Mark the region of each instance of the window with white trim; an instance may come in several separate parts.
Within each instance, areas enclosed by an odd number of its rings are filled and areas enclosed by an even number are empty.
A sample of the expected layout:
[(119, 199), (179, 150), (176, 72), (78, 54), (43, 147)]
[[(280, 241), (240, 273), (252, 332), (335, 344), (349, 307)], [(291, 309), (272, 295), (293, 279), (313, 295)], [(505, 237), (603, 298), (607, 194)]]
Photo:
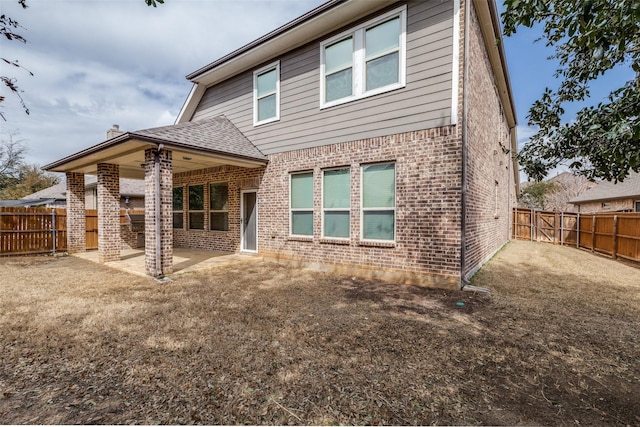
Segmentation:
[(343, 168), (341, 169), (332, 169), (323, 171), (322, 192), (322, 236), (332, 238), (343, 238), (348, 239), (350, 236), (350, 168)]
[(188, 187), (188, 201), (189, 213), (188, 211), (189, 227), (190, 230), (204, 230), (204, 185), (192, 185)]
[(253, 73), (254, 125), (255, 126), (279, 120), (280, 106), (280, 66), (279, 61), (257, 70)]
[(320, 109), (367, 97), (404, 87), (406, 83), (406, 6), (403, 6), (352, 29), (322, 42), (320, 46), (321, 64)]
[(209, 224), (210, 230), (217, 231), (228, 231), (228, 183), (212, 183), (210, 186), (210, 219)]
[(361, 170), (362, 191), (361, 196), (361, 240), (395, 242), (395, 209), (396, 203), (395, 196), (396, 190), (395, 163), (382, 163), (378, 164), (362, 165)]
[(173, 229), (184, 229), (184, 219), (183, 215), (184, 201), (184, 187), (174, 187), (172, 197), (173, 223)]
[(290, 174), (290, 236), (313, 236), (313, 172), (294, 173)]
[(640, 212), (640, 201), (635, 201), (635, 212)]

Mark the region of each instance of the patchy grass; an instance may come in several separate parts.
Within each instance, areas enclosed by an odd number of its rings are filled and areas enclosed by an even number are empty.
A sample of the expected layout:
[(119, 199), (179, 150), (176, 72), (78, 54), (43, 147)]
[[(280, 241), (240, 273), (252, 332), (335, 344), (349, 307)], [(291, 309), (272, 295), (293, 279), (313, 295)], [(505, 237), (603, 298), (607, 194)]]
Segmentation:
[(492, 288), (492, 295), (434, 290), (295, 269), (268, 263), (241, 264), (182, 276), (172, 283), (162, 285), (74, 258), (0, 258), (0, 421), (12, 424), (130, 424), (134, 423), (273, 424), (640, 424), (638, 405), (640, 398), (640, 273), (639, 269), (570, 248), (516, 241), (499, 253), (474, 279), (474, 285)]

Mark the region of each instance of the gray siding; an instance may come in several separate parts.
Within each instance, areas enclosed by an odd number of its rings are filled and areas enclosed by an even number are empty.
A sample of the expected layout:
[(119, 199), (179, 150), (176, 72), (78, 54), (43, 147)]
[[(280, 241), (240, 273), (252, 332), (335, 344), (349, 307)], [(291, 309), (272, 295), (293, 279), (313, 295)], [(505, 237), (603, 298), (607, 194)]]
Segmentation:
[[(325, 36), (315, 42), (268, 62), (280, 59), (281, 85), (280, 121), (253, 127), (253, 102), (252, 97), (253, 69), (207, 89), (197, 109), (192, 120), (198, 120), (223, 114), (241, 130), (263, 153), (267, 154), (436, 127), (451, 124), (453, 1), (408, 1), (407, 28), (407, 74), (406, 87), (379, 95), (320, 110), (319, 105), (319, 64), (320, 58), (319, 43), (331, 35)], [(348, 25), (338, 32), (349, 29)]]

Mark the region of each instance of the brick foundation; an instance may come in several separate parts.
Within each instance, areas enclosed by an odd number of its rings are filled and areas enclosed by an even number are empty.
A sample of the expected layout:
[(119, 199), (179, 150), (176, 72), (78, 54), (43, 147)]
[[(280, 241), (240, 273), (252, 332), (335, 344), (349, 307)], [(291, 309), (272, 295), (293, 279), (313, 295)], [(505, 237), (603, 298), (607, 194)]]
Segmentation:
[(84, 174), (80, 173), (67, 172), (66, 177), (67, 199), (66, 203), (67, 211), (67, 249), (68, 253), (86, 252), (86, 224), (85, 201), (85, 183)]
[(122, 243), (120, 233), (120, 199), (119, 176), (119, 165), (100, 163), (97, 167), (98, 179), (97, 183), (98, 225), (98, 258), (99, 262), (115, 261), (120, 259), (120, 252)]

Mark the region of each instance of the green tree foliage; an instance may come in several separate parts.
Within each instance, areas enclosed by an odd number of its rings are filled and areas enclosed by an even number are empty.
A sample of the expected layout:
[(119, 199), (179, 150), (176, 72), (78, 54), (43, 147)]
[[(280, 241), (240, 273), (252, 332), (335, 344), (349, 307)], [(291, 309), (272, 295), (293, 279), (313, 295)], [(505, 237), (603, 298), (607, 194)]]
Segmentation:
[(518, 201), (519, 206), (528, 208), (541, 210), (545, 209), (545, 198), (547, 194), (554, 191), (555, 187), (556, 187), (554, 182), (546, 181), (541, 181), (539, 182), (523, 183)]
[(42, 171), (38, 165), (32, 164), (24, 164), (19, 167), (17, 178), (10, 180), (9, 184), (0, 190), (0, 200), (12, 200), (19, 199), (33, 193), (47, 188), (60, 182), (60, 179), (55, 175)]
[[(19, 22), (3, 14), (0, 17), (0, 40), (17, 41), (26, 44), (27, 40), (18, 32), (22, 27)], [(22, 91), (17, 84), (17, 78), (7, 76), (3, 73), (0, 77), (0, 85), (5, 87), (17, 97), (24, 110), (28, 116), (29, 110), (21, 95)], [(11, 60), (0, 56), (0, 65), (5, 66), (9, 66), (13, 68), (20, 68), (27, 72), (32, 77), (34, 74), (25, 68), (16, 60)], [(144, 0), (147, 6), (157, 7), (158, 4), (163, 4), (165, 0)], [(25, 9), (28, 8), (27, 0), (17, 0), (21, 7)], [(5, 96), (0, 93), (0, 103), (4, 102)], [(0, 118), (6, 121), (4, 114), (0, 111)]]
[[(539, 131), (523, 149), (520, 154), (520, 163), (529, 176), (538, 181), (544, 178), (549, 170), (560, 164), (567, 164), (574, 171), (590, 179), (623, 180), (632, 171), (640, 171), (640, 0), (505, 0), (506, 8), (502, 15), (505, 35), (513, 35), (519, 26), (530, 27), (540, 23), (543, 27), (542, 40), (556, 49), (553, 57), (559, 64), (555, 74), (561, 81), (556, 89), (547, 88), (539, 100), (535, 101), (529, 112), (529, 125), (539, 127)], [(570, 123), (562, 123), (566, 103), (585, 101), (589, 96), (589, 85), (614, 67), (630, 67), (636, 76), (611, 92), (606, 101), (581, 109)]]

